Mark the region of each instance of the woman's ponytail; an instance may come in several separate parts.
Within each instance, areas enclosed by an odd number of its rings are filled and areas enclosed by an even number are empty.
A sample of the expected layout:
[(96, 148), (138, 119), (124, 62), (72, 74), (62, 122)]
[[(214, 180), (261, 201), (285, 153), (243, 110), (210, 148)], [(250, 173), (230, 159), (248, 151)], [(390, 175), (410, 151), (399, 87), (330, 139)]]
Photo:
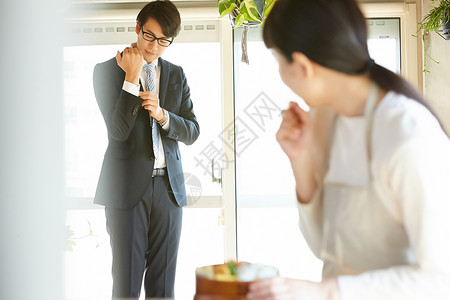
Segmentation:
[(439, 123), (443, 131), (448, 135), (445, 129), (437, 116), (433, 110), (424, 99), (416, 89), (409, 83), (405, 79), (391, 71), (375, 63), (374, 63), (372, 67), (368, 70), (370, 78), (380, 87), (385, 90), (389, 91), (393, 91), (399, 94), (402, 94), (409, 98), (418, 102), (424, 106), (435, 116)]

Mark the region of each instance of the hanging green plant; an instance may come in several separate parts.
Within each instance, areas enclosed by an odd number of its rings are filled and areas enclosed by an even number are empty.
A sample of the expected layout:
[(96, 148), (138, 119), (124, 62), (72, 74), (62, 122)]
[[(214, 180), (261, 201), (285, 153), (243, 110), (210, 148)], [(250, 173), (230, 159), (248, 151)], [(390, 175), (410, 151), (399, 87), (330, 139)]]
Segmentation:
[(418, 32), (421, 31), (421, 35), (424, 47), (424, 53), (425, 57), (424, 64), (424, 72), (429, 72), (426, 66), (427, 59), (429, 59), (438, 64), (440, 62), (429, 55), (428, 51), (430, 44), (430, 34), (434, 32), (438, 33), (442, 37), (446, 40), (450, 40), (450, 0), (432, 0), (433, 2), (439, 4), (432, 8), (429, 12), (422, 20), (419, 24), (419, 28)]
[(434, 7), (430, 11), (423, 19), (420, 23), (420, 30), (424, 30), (426, 32), (435, 32), (442, 33), (441, 36), (447, 40), (450, 39), (449, 25), (450, 23), (450, 0), (432, 0), (434, 3), (438, 3), (438, 6)]
[(244, 30), (243, 32), (241, 44), (242, 50), (242, 61), (248, 64), (247, 45), (247, 36), (248, 28), (254, 26), (263, 26), (267, 17), (271, 10), (276, 0), (218, 0), (217, 4), (219, 11), (220, 17), (229, 16), (233, 28), (241, 27), (242, 26)]
[(219, 11), (220, 17), (223, 17), (229, 15), (232, 22), (233, 27), (247, 26), (258, 25), (262, 25), (270, 12), (276, 0), (218, 0), (217, 4)]

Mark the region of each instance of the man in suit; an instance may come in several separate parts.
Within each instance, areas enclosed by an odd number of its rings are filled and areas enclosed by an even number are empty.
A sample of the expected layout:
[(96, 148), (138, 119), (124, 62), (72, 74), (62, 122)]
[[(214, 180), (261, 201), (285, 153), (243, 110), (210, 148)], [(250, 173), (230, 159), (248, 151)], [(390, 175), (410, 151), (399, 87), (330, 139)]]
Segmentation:
[(178, 146), (179, 141), (189, 145), (196, 141), (199, 135), (199, 126), (194, 113), (188, 85), (182, 68), (159, 58), (180, 31), (181, 20), (178, 10), (170, 1), (155, 1), (148, 4), (138, 13), (136, 29), (137, 42), (106, 62), (97, 64), (94, 70), (94, 89), (96, 98), (106, 124), (109, 143), (105, 155), (94, 202), (105, 206), (106, 219), (112, 252), (113, 298), (139, 298), (143, 276), (146, 297), (173, 297), (176, 262), (181, 229), (182, 206), (186, 205), (186, 194), (180, 153)]

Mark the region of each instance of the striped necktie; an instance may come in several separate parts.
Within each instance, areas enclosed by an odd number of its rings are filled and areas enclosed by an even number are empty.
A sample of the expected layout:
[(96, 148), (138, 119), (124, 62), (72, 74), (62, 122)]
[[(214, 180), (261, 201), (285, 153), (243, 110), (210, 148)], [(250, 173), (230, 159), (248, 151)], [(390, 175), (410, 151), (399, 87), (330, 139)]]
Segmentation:
[[(143, 67), (146, 73), (147, 78), (146, 79), (146, 87), (147, 91), (156, 92), (156, 87), (154, 78), (155, 74), (156, 66), (157, 61), (155, 61), (149, 64), (145, 64)], [(156, 159), (158, 158), (159, 148), (159, 144), (160, 140), (159, 137), (159, 133), (157, 123), (155, 119), (151, 117), (150, 119), (152, 130), (153, 151)]]

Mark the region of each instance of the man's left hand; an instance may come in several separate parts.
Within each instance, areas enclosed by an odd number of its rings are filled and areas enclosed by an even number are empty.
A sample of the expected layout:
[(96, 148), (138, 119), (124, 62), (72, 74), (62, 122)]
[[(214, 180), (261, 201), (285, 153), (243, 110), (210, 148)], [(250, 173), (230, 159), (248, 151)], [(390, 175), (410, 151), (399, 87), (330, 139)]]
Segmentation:
[(157, 94), (158, 93), (147, 91), (143, 92), (139, 92), (139, 97), (143, 99), (142, 106), (145, 109), (149, 111), (150, 116), (154, 118), (159, 121), (160, 120), (164, 117), (164, 114), (162, 109), (159, 104), (159, 98)]

